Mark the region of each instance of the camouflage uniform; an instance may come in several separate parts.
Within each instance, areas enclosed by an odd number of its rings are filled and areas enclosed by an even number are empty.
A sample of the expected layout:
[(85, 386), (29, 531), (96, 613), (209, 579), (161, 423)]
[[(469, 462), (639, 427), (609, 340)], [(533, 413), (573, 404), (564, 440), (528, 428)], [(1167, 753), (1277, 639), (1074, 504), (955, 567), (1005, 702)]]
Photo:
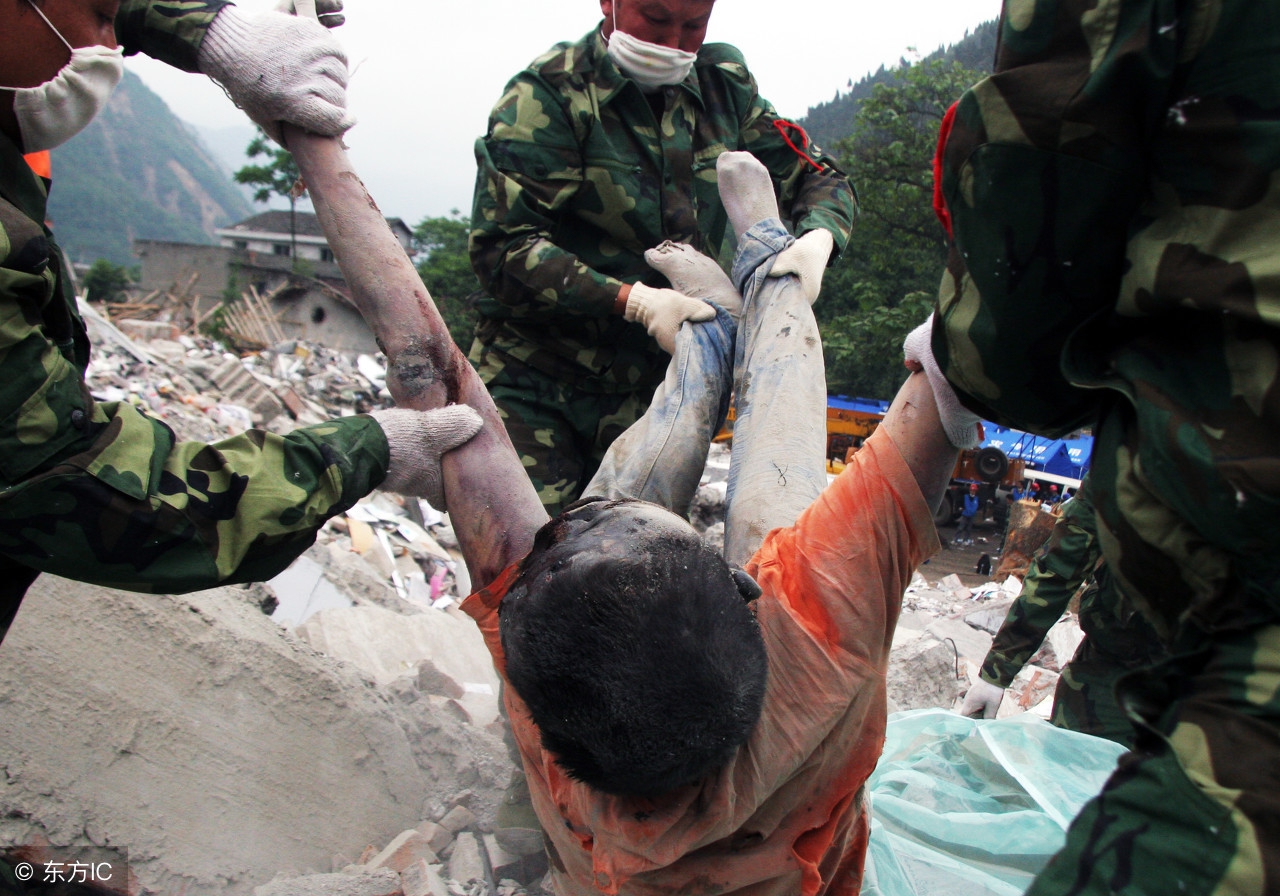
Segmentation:
[(777, 128), (774, 108), (761, 98), (738, 50), (723, 44), (704, 44), (689, 78), (648, 98), (614, 66), (598, 27), (575, 44), (559, 44), (516, 76), (492, 111), (487, 134), (475, 144), (479, 170), (473, 210), (471, 262), (487, 294), (478, 301), (480, 317), (470, 355), (505, 418), (512, 437), (550, 513), (581, 493), (611, 441), (643, 413), (670, 360), (640, 324), (626, 322), (613, 308), (623, 283), (669, 284), (643, 261), (643, 252), (667, 239), (689, 243), (730, 269), (736, 241), (718, 194), (715, 162), (724, 150), (749, 150), (769, 168), (796, 236), (820, 227), (832, 232), (838, 249), (846, 245), (856, 208), (852, 188), (828, 157), (812, 144), (804, 157), (790, 147)]
[[(389, 456), (386, 438), (372, 417), (354, 417), (299, 429), (285, 436), (253, 431), (212, 445), (177, 442), (169, 427), (125, 402), (95, 402), (83, 381), (91, 349), (57, 247), (45, 226), (46, 184), (31, 172), (15, 144), (0, 134), (0, 306), (6, 309), (0, 328), (0, 639), (12, 621), (25, 591), (39, 571), (130, 590), (176, 592), (268, 578), (279, 572), (314, 541), (315, 531), (327, 518), (346, 509), (384, 479)], [(189, 9), (206, 24), (222, 4), (126, 2), (120, 14), (125, 37), (148, 16), (175, 25), (171, 38), (193, 33), (170, 15)], [(193, 58), (191, 47), (178, 44), (177, 57)], [(164, 44), (152, 34), (152, 48)]]
[(1116, 682), (1126, 672), (1148, 666), (1165, 655), (1154, 630), (1121, 591), (1100, 555), (1093, 507), (1087, 478), (1075, 497), (1065, 505), (1049, 539), (1037, 555), (1024, 580), (1024, 586), (996, 636), (980, 671), (983, 680), (1007, 689), (1066, 610), (1073, 595), (1085, 584), (1079, 603), (1079, 620), (1086, 637), (1063, 672), (1055, 692), (1052, 721), (1057, 726), (1107, 738), (1131, 747), (1134, 734), (1133, 726), (1113, 695)]
[(1122, 705), (1142, 724), (1136, 750), (1072, 827), (1067, 844), (1030, 892), (1276, 892), (1280, 890), (1280, 412), (1276, 389), (1280, 349), (1280, 32), (1276, 0), (1011, 0), (1005, 4), (995, 74), (964, 94), (941, 152), (941, 187), (954, 227), (954, 248), (940, 293), (933, 346), (941, 365), (971, 407), (993, 420), (1051, 435), (1085, 422), (1096, 427), (1092, 477), (1102, 550), (1111, 571), (1171, 646), (1172, 658), (1155, 672), (1122, 682)]

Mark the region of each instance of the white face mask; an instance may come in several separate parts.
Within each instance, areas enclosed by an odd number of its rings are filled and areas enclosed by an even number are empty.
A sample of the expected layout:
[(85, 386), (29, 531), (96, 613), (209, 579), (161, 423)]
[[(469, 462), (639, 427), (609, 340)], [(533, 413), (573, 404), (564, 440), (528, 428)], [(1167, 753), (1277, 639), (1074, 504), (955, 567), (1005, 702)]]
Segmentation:
[(617, 0), (614, 0), (613, 14), (614, 28), (608, 39), (607, 50), (609, 56), (622, 73), (635, 82), (646, 92), (681, 83), (688, 75), (697, 57), (697, 53), (692, 53), (639, 39), (617, 28), (616, 17)]
[(37, 152), (61, 145), (85, 128), (105, 105), (110, 95), (123, 76), (123, 49), (98, 46), (73, 48), (33, 3), (33, 7), (71, 52), (71, 60), (49, 81), (32, 88), (0, 88), (14, 93), (14, 110), (22, 138), (24, 152)]

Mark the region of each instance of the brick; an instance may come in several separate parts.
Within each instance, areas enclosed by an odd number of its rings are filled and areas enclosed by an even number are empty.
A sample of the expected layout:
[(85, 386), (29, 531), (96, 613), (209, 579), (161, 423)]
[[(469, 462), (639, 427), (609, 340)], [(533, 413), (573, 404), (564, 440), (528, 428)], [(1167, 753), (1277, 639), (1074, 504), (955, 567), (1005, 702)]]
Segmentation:
[(459, 833), (455, 841), (448, 865), (448, 878), (464, 885), (473, 880), (485, 881), (486, 865), (481, 854), (480, 844), (475, 835), (469, 832)]
[(448, 886), (439, 873), (440, 865), (430, 864), (424, 860), (419, 860), (401, 872), (401, 883), (405, 896), (450, 896)]
[(438, 855), (453, 842), (453, 833), (434, 821), (425, 821), (417, 826), (417, 831), (427, 838), (429, 847)]
[(388, 868), (398, 873), (422, 859), (429, 863), (436, 863), (438, 858), (424, 835), (415, 829), (409, 829), (398, 835), (376, 856), (367, 863), (371, 868)]
[(466, 828), (476, 825), (476, 817), (464, 806), (456, 805), (439, 821), (440, 826), (454, 834)]

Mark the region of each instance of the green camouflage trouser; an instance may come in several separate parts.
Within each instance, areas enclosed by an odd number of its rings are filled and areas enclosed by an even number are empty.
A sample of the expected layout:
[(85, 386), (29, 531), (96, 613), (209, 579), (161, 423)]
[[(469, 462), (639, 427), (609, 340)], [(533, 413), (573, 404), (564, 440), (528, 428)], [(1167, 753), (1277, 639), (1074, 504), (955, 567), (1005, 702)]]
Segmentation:
[(1100, 795), (1086, 805), (1069, 830), (1066, 845), (1034, 882), (1028, 896), (1079, 894), (1161, 894), (1275, 893), (1277, 884), (1280, 802), (1280, 736), (1280, 625), (1219, 639), (1205, 655), (1172, 661), (1169, 667), (1123, 680), (1121, 695), (1132, 710), (1168, 705), (1163, 717), (1140, 734), (1138, 748), (1126, 755)]
[(1108, 739), (1127, 747), (1133, 747), (1135, 732), (1133, 723), (1117, 702), (1114, 689), (1119, 679), (1133, 667), (1116, 661), (1099, 653), (1087, 636), (1062, 672), (1055, 690), (1051, 721), (1056, 726)]
[(599, 466), (609, 445), (645, 412), (653, 387), (633, 392), (605, 393), (582, 391), (477, 342), (472, 347), (470, 359), (488, 389), (506, 425), (506, 429), (548, 514), (553, 517), (579, 497)]

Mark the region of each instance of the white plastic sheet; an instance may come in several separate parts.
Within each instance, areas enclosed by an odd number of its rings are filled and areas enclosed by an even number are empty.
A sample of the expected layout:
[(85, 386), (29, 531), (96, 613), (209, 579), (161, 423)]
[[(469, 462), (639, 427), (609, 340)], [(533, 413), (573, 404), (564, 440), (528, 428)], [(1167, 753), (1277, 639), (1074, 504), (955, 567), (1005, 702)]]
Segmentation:
[(974, 720), (941, 710), (922, 710), (891, 715), (883, 755), (868, 784), (872, 810), (872, 831), (862, 896), (1017, 896), (1065, 841), (1065, 830), (1084, 803), (1101, 789), (1124, 749), (1112, 741), (1059, 729), (1028, 713), (1003, 720)]

